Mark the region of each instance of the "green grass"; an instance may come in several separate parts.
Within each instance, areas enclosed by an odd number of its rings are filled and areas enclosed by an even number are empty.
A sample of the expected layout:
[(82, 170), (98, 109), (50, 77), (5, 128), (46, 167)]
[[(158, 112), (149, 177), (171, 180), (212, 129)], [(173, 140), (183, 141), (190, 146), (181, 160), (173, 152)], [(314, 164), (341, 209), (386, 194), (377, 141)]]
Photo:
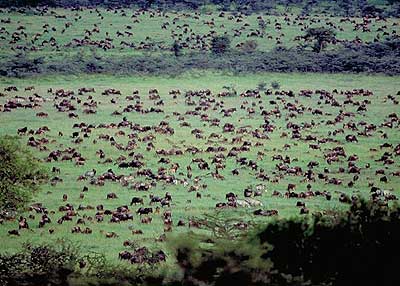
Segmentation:
[[(310, 213), (325, 210), (345, 210), (349, 206), (338, 201), (339, 191), (350, 195), (357, 194), (368, 197), (369, 181), (386, 190), (392, 190), (396, 195), (400, 195), (400, 178), (390, 175), (400, 167), (399, 157), (393, 156), (395, 164), (387, 165), (375, 161), (386, 151), (393, 153), (393, 148), (380, 149), (379, 145), (385, 142), (395, 145), (399, 143), (398, 122), (392, 129), (380, 127), (390, 113), (398, 113), (399, 107), (387, 99), (387, 95), (395, 95), (399, 89), (399, 77), (358, 75), (298, 74), (259, 74), (240, 76), (223, 73), (213, 73), (196, 71), (177, 77), (118, 77), (110, 75), (89, 76), (35, 77), (24, 79), (0, 78), (0, 90), (6, 95), (0, 98), (0, 106), (18, 95), (26, 99), (35, 92), (48, 100), (38, 109), (21, 109), (0, 113), (0, 134), (16, 135), (17, 129), (26, 126), (34, 130), (45, 125), (50, 128), (50, 132), (36, 138), (46, 137), (50, 140), (47, 151), (32, 150), (37, 157), (44, 159), (53, 150), (71, 147), (76, 148), (86, 160), (86, 164), (79, 167), (70, 162), (60, 162), (46, 163), (49, 169), (53, 166), (60, 167), (63, 181), (54, 187), (47, 184), (32, 202), (42, 202), (51, 212), (52, 224), (38, 229), (38, 214), (35, 220), (28, 220), (32, 230), (22, 231), (21, 237), (10, 237), (6, 232), (17, 227), (17, 221), (7, 221), (0, 225), (0, 236), (2, 240), (2, 251), (10, 252), (17, 251), (23, 243), (55, 242), (65, 237), (80, 244), (85, 252), (93, 251), (104, 253), (110, 261), (116, 262), (118, 252), (124, 249), (122, 241), (131, 239), (155, 249), (166, 249), (165, 243), (157, 243), (153, 240), (163, 234), (163, 223), (161, 215), (153, 215), (153, 224), (143, 225), (136, 214), (133, 221), (111, 224), (108, 216), (103, 223), (89, 222), (85, 225), (94, 230), (91, 235), (69, 233), (76, 222), (55, 223), (62, 213), (58, 212), (58, 207), (66, 204), (62, 200), (62, 194), (68, 194), (68, 202), (75, 206), (104, 204), (105, 209), (114, 209), (121, 205), (129, 204), (132, 196), (143, 196), (147, 207), (149, 192), (162, 197), (168, 190), (173, 196), (172, 208), (174, 225), (181, 219), (187, 222), (188, 218), (214, 212), (216, 203), (224, 201), (226, 192), (236, 192), (242, 199), (244, 187), (261, 183), (266, 185), (266, 191), (260, 199), (264, 209), (278, 209), (280, 217), (298, 216), (299, 210), (295, 205), (298, 200), (272, 197), (272, 192), (276, 190), (285, 193), (288, 183), (297, 183), (296, 192), (306, 191), (306, 183), (302, 182), (303, 177), (286, 175), (276, 183), (255, 179), (255, 171), (242, 167), (239, 176), (231, 176), (231, 170), (238, 167), (235, 158), (226, 158), (226, 168), (220, 172), (226, 180), (216, 180), (192, 163), (193, 175), (201, 178), (200, 184), (206, 184), (207, 188), (201, 191), (202, 199), (196, 199), (195, 192), (188, 192), (188, 187), (194, 185), (193, 180), (188, 180), (189, 185), (168, 185), (160, 182), (148, 192), (139, 192), (123, 187), (118, 183), (106, 182), (105, 187), (95, 187), (86, 182), (77, 182), (76, 178), (95, 167), (99, 175), (111, 167), (118, 174), (127, 175), (136, 171), (131, 169), (119, 169), (115, 164), (98, 164), (97, 150), (102, 149), (108, 158), (115, 159), (121, 155), (127, 156), (128, 152), (118, 150), (105, 141), (97, 139), (100, 134), (114, 135), (119, 129), (93, 129), (91, 135), (80, 144), (72, 143), (73, 124), (83, 122), (94, 124), (120, 122), (124, 116), (135, 124), (157, 126), (161, 120), (169, 122), (176, 132), (171, 136), (157, 134), (153, 131), (138, 134), (139, 138), (151, 134), (157, 135), (154, 141), (155, 149), (176, 147), (182, 150), (189, 146), (195, 146), (201, 149), (221, 144), (229, 150), (233, 147), (242, 145), (227, 143), (215, 144), (207, 143), (208, 136), (212, 133), (220, 134), (230, 142), (232, 138), (241, 134), (222, 133), (222, 126), (226, 123), (233, 123), (237, 127), (250, 125), (252, 131), (264, 123), (258, 107), (272, 110), (276, 106), (269, 104), (270, 99), (277, 101), (282, 114), (281, 118), (269, 117), (276, 130), (269, 134), (270, 140), (257, 139), (248, 134), (243, 134), (245, 140), (264, 143), (259, 147), (252, 146), (250, 150), (239, 155), (257, 161), (259, 168), (263, 168), (272, 179), (279, 174), (275, 166), (278, 162), (271, 159), (274, 154), (282, 154), (298, 160), (289, 164), (307, 170), (307, 163), (312, 160), (320, 162), (314, 173), (322, 173), (326, 166), (332, 172), (327, 176), (342, 179), (344, 184), (338, 187), (318, 179), (312, 183), (313, 190), (330, 191), (334, 197), (330, 202), (320, 196), (305, 200)], [(359, 143), (346, 143), (344, 135), (357, 133), (345, 128), (345, 133), (330, 137), (339, 142), (321, 144), (321, 150), (308, 149), (309, 142), (301, 140), (289, 140), (291, 133), (285, 126), (289, 121), (300, 124), (315, 121), (315, 128), (301, 131), (303, 137), (311, 133), (320, 139), (328, 136), (328, 132), (341, 128), (344, 123), (365, 121), (378, 127), (369, 138), (357, 135)], [(219, 108), (205, 110), (200, 113), (221, 120), (220, 127), (214, 127), (194, 116), (185, 115), (185, 111), (194, 110), (195, 106), (185, 105), (184, 91), (209, 88), (213, 93), (215, 100), (224, 102), (224, 108), (236, 107), (237, 111), (230, 117), (224, 117)], [(50, 88), (76, 91), (81, 87), (93, 87), (97, 90), (92, 99), (98, 102), (97, 114), (93, 115), (84, 114), (82, 105), (87, 99), (87, 95), (81, 96), (82, 104), (73, 103), (77, 108), (78, 119), (68, 119), (67, 113), (58, 113), (53, 104), (62, 101), (46, 91)], [(354, 96), (353, 100), (359, 102), (369, 99), (368, 112), (357, 113), (357, 105), (345, 105), (336, 108), (324, 103), (318, 104), (318, 94), (309, 98), (297, 96), (301, 89), (321, 90), (349, 90), (361, 88), (373, 91), (374, 95), (369, 97)], [(215, 95), (228, 85), (234, 85), (238, 92), (254, 88), (263, 81), (269, 84), (273, 81), (279, 81), (282, 90), (293, 90), (296, 94), (294, 98), (271, 95), (263, 95), (261, 99), (234, 97), (219, 98)], [(134, 112), (115, 117), (110, 114), (116, 110), (121, 111), (126, 105), (135, 103), (124, 98), (138, 88), (145, 109), (154, 105), (147, 95), (150, 88), (157, 88), (165, 104), (162, 108), (164, 113), (139, 114)], [(351, 189), (346, 184), (353, 178), (352, 174), (338, 172), (339, 167), (347, 168), (347, 159), (328, 165), (323, 154), (328, 148), (343, 146), (347, 155), (356, 154), (359, 158), (356, 164), (362, 168), (360, 178)], [(186, 167), (194, 157), (203, 158), (210, 163), (213, 154), (204, 152), (196, 155), (169, 156), (171, 163), (176, 162), (180, 164), (176, 177), (180, 179), (186, 178)], [(162, 165), (168, 169), (170, 165), (156, 163), (161, 158), (154, 151), (145, 151), (146, 143), (138, 141), (138, 147), (133, 151), (144, 155), (145, 168), (149, 168), (156, 172)], [(226, 216), (246, 221), (263, 222), (271, 219), (252, 216), (253, 209), (238, 208), (223, 211)], [(296, 118), (285, 119), (289, 112), (283, 106), (289, 103), (305, 107), (303, 114), (297, 114)], [(329, 120), (333, 120), (341, 109), (355, 114), (353, 118), (345, 117), (344, 121), (334, 126), (324, 124)], [(100, 93), (107, 88), (121, 89), (122, 96), (104, 96)], [(251, 117), (239, 106), (247, 101), (250, 108), (254, 102), (256, 114)], [(375, 174), (376, 169), (385, 169), (389, 182), (383, 184)], [(184, 121), (190, 123), (192, 127), (182, 127), (173, 112), (178, 112), (184, 116)], [(196, 139), (190, 132), (196, 128), (203, 129), (205, 139)], [(107, 239), (100, 231), (115, 232), (120, 236), (114, 239)], [(183, 94), (174, 100), (168, 93), (173, 89), (180, 89)], [(174, 226), (172, 235), (194, 230), (187, 227), (178, 228)], [(13, 84), (19, 88), (19, 92), (4, 92), (3, 88)], [(95, 210), (79, 211), (79, 217), (94, 216)], [(314, 116), (308, 108), (317, 108), (328, 114)], [(108, 192), (118, 193), (118, 200), (105, 200)], [(84, 185), (90, 187), (83, 200), (78, 198)], [(47, 119), (39, 118), (34, 115), (41, 111), (50, 114)], [(125, 145), (129, 138), (114, 136), (117, 142)], [(143, 229), (144, 235), (131, 235), (131, 229)], [(339, 94), (334, 96), (342, 105), (345, 97)], [(266, 153), (262, 160), (257, 160), (257, 151)], [(24, 87), (35, 85), (35, 91), (24, 91)], [(289, 132), (289, 138), (280, 138), (282, 132)], [(25, 144), (29, 136), (21, 136), (21, 144)], [(135, 177), (134, 181), (146, 181), (146, 177)], [(387, 134), (388, 139), (381, 138), (381, 130)], [(116, 98), (117, 104), (110, 104), (110, 98)], [(291, 149), (283, 149), (284, 144), (291, 144)], [(51, 235), (47, 232), (50, 227), (56, 231)], [(58, 137), (58, 131), (63, 131), (64, 137)], [(370, 152), (370, 148), (377, 148), (378, 152)], [(133, 131), (123, 128), (127, 135)], [(364, 168), (370, 162), (371, 168)], [(194, 98), (197, 104), (200, 99)]]

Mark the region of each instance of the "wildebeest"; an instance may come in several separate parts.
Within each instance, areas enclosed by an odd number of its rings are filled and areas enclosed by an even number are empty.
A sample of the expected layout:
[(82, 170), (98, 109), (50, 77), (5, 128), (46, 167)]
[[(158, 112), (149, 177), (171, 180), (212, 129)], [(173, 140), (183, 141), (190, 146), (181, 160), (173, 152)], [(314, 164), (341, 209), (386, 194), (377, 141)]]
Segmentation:
[(143, 204), (143, 198), (135, 197), (133, 197), (130, 204), (132, 206), (133, 204), (137, 205), (135, 204)]
[(153, 213), (153, 209), (151, 208), (144, 207), (140, 207), (137, 211), (136, 213), (140, 215), (146, 215), (152, 213)]

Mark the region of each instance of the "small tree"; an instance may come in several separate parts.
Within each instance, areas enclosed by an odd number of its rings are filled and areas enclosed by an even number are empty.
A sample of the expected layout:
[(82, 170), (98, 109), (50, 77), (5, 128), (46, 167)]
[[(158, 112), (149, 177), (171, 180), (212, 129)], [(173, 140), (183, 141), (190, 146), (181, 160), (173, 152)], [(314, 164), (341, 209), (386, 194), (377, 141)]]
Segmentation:
[(179, 57), (181, 55), (182, 47), (177, 41), (174, 41), (172, 48), (172, 49), (174, 53), (175, 57)]
[(258, 22), (258, 26), (260, 31), (261, 31), (262, 36), (266, 35), (265, 34), (265, 32), (267, 25), (264, 19), (262, 18), (260, 18)]
[(305, 40), (313, 43), (313, 51), (318, 53), (322, 51), (326, 46), (329, 43), (335, 40), (336, 39), (336, 35), (334, 31), (323, 27), (318, 27), (320, 28), (311, 28), (307, 29), (306, 33), (303, 37)]
[(230, 44), (231, 42), (228, 36), (217, 36), (213, 38), (211, 42), (211, 49), (214, 54), (222, 54), (226, 52), (230, 49)]
[(0, 137), (0, 209), (7, 210), (15, 210), (20, 207), (21, 207), (30, 200), (33, 194), (39, 190), (39, 185), (47, 180), (47, 174), (36, 159), (34, 158), (26, 147), (21, 146), (17, 138), (9, 136)]

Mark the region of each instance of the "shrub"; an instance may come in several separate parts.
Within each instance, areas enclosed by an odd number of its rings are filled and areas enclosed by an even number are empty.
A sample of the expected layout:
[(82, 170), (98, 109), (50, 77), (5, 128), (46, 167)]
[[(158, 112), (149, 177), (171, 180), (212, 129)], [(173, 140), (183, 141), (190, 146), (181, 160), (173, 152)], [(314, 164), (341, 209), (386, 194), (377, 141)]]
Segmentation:
[(250, 53), (232, 50), (231, 52), (216, 55), (211, 53), (193, 52), (182, 53), (178, 58), (161, 55), (146, 55), (129, 57), (125, 56), (109, 57), (98, 57), (91, 55), (84, 57), (66, 56), (60, 59), (38, 58), (30, 60), (24, 59), (21, 65), (21, 57), (11, 57), (7, 59), (0, 59), (0, 74), (6, 76), (17, 77), (41, 74), (63, 73), (61, 74), (98, 73), (135, 74), (176, 75), (195, 69), (223, 70), (238, 73), (271, 72), (324, 72), (328, 73), (351, 72), (362, 72), (381, 73), (391, 75), (400, 74), (400, 40), (393, 37), (380, 42), (361, 45), (348, 43), (336, 50), (329, 50), (316, 53), (306, 49), (288, 49), (284, 47), (267, 52), (255, 51)]
[(267, 83), (263, 81), (261, 82), (259, 82), (257, 87), (259, 91), (265, 91), (267, 88)]
[(229, 50), (230, 48), (230, 44), (231, 42), (228, 36), (217, 36), (213, 38), (211, 42), (211, 51), (215, 54), (223, 54)]
[[(204, 232), (171, 235), (168, 239), (168, 245), (174, 255), (181, 272), (168, 277), (149, 268), (107, 264), (103, 255), (81, 255), (79, 248), (63, 241), (50, 245), (25, 245), (24, 250), (15, 254), (0, 254), (0, 285), (72, 285), (67, 282), (75, 281), (80, 286), (85, 279), (92, 285), (118, 285), (122, 284), (137, 285), (278, 285), (362, 285), (367, 286), (384, 285), (399, 285), (400, 278), (397, 274), (397, 264), (393, 263), (400, 255), (400, 206), (394, 205), (389, 207), (386, 202), (377, 200), (366, 201), (354, 198), (348, 212), (333, 212), (326, 214), (314, 213), (312, 217), (299, 217), (288, 219), (277, 219), (263, 225), (252, 223), (250, 231), (241, 231), (241, 235), (236, 235), (232, 228), (237, 224), (232, 217), (219, 215), (205, 217), (201, 224), (217, 235), (212, 236)], [(239, 217), (237, 222), (244, 223)]]
[(5, 254), (0, 254), (0, 283), (3, 285), (67, 285), (68, 278), (74, 271), (76, 265), (81, 261), (78, 249), (71, 244), (64, 241), (58, 241), (57, 246), (53, 245), (39, 245), (33, 246), (25, 243), (23, 250), (18, 253), (9, 255)]
[(280, 87), (280, 83), (277, 81), (272, 81), (271, 83), (271, 87), (274, 89), (279, 89)]
[(30, 59), (23, 53), (19, 53), (13, 57), (6, 63), (0, 67), (0, 73), (1, 75), (18, 77), (22, 77), (30, 74), (41, 73), (41, 68), (43, 64), (43, 58)]

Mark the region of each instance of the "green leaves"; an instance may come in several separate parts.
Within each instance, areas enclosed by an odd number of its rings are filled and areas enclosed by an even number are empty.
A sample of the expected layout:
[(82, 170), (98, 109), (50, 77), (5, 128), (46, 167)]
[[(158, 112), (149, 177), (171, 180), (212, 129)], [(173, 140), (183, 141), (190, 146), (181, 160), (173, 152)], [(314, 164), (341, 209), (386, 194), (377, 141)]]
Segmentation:
[(47, 180), (47, 172), (41, 167), (39, 163), (26, 148), (22, 146), (16, 137), (5, 136), (0, 138), (0, 209), (16, 209), (22, 207), (31, 198), (33, 194), (39, 190), (39, 186)]

